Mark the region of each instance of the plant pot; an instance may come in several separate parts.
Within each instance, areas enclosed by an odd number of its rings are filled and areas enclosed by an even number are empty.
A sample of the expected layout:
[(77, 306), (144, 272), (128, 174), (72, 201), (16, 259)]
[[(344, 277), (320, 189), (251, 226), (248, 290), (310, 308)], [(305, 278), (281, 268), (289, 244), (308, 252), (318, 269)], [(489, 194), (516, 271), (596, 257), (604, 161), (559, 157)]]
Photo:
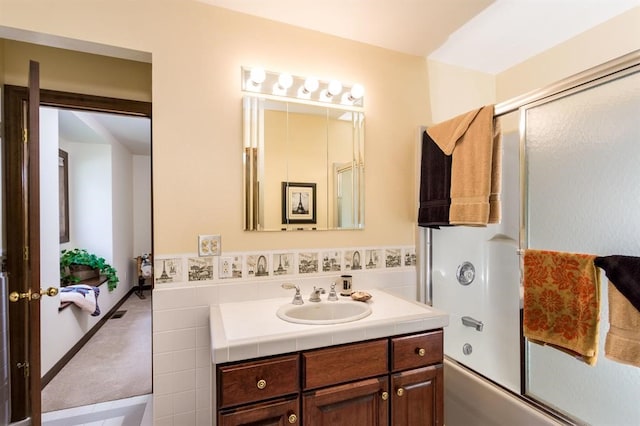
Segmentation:
[(81, 281), (93, 278), (99, 277), (100, 273), (99, 269), (95, 268), (91, 268), (90, 266), (84, 265), (73, 264), (69, 266), (70, 275), (76, 278)]

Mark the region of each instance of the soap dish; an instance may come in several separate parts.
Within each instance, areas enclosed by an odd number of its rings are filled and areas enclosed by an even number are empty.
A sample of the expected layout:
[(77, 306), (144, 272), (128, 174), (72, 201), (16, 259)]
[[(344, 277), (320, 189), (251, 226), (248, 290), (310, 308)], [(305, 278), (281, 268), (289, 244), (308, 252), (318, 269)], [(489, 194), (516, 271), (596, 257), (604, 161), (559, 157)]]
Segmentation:
[(356, 291), (351, 294), (351, 298), (354, 300), (364, 302), (368, 301), (372, 296), (371, 294), (363, 291)]

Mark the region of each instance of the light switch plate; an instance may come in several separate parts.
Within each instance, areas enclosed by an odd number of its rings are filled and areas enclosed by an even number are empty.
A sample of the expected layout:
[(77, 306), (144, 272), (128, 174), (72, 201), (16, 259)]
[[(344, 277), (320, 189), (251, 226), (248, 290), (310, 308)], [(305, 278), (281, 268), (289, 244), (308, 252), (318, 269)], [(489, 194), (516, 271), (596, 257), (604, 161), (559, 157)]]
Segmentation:
[(199, 235), (198, 242), (198, 250), (199, 256), (219, 256), (221, 252), (221, 239), (220, 235)]
[(219, 278), (232, 278), (233, 274), (233, 257), (221, 256), (219, 262)]

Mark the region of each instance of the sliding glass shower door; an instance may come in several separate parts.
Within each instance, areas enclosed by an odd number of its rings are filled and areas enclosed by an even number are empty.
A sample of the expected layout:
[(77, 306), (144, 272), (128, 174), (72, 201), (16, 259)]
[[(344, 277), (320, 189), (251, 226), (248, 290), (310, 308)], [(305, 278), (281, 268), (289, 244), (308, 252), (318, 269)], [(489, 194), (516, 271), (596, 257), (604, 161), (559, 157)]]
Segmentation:
[[(631, 67), (525, 108), (523, 112), (525, 126), (524, 153), (526, 176), (524, 189), (525, 199), (524, 239), (526, 248), (590, 254), (601, 256), (614, 255), (640, 256), (640, 72)], [(608, 316), (607, 279), (602, 273), (599, 353), (596, 365), (592, 367), (552, 348), (531, 343), (526, 344), (526, 394), (575, 418), (593, 425), (631, 425), (640, 423), (640, 368), (614, 362), (605, 357), (604, 342), (609, 327)]]

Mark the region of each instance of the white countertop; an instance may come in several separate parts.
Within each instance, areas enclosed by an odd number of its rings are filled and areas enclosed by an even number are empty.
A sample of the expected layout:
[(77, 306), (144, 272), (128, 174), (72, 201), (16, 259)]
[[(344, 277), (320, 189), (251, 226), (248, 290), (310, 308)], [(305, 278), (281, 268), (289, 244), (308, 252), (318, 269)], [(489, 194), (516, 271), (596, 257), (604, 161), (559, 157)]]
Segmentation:
[[(372, 309), (371, 315), (356, 321), (338, 324), (322, 325), (314, 325), (291, 323), (276, 317), (276, 311), (283, 305), (291, 303), (292, 297), (268, 299), (212, 305), (210, 309), (210, 326), (212, 349), (212, 362), (216, 364), (346, 343), (441, 328), (449, 324), (449, 314), (418, 302), (409, 301), (380, 290), (367, 290), (373, 297), (368, 302)], [(321, 303), (330, 303), (323, 294)]]

